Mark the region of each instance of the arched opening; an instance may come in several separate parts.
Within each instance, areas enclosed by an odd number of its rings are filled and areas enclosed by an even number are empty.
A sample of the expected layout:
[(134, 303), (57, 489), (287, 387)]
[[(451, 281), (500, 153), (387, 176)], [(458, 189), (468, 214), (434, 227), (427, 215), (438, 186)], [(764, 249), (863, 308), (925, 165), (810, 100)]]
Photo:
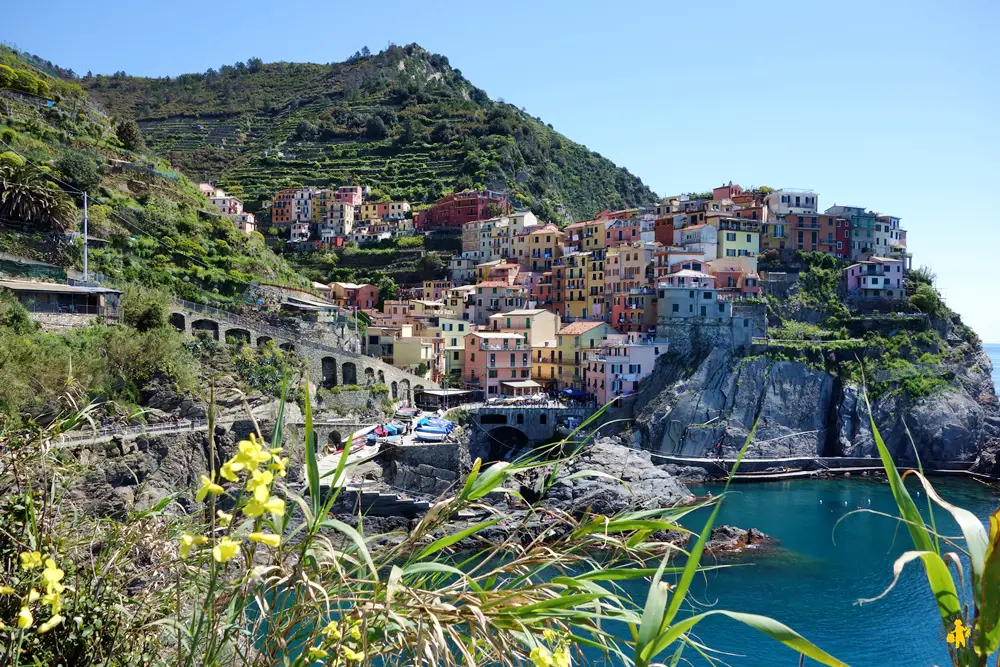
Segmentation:
[(510, 426), (500, 426), (491, 430), (487, 434), (489, 441), (489, 451), (488, 455), (489, 461), (510, 461), (518, 457), (528, 446), (530, 442), (528, 436), (518, 429)]
[(336, 360), (330, 357), (324, 357), (321, 362), (322, 366), (322, 386), (328, 389), (337, 385), (337, 375)]
[(356, 365), (352, 362), (346, 362), (342, 364), (341, 371), (342, 381), (344, 385), (357, 385), (357, 374)]
[(327, 440), (330, 447), (333, 452), (340, 449), (343, 442), (343, 437), (340, 432), (335, 430), (331, 430), (328, 436)]
[(403, 402), (408, 404), (411, 398), (410, 393), (410, 385), (408, 380), (404, 379), (400, 381), (399, 391), (400, 389), (400, 394), (399, 399)]
[(374, 384), (375, 380), (375, 373), (373, 369), (369, 367), (364, 369), (365, 381), (365, 385), (370, 385)]
[(425, 390), (423, 389), (425, 389), (424, 385), (418, 384), (413, 387), (414, 394), (415, 393)]
[(213, 320), (203, 319), (193, 321), (191, 325), (192, 333), (205, 332), (209, 334), (217, 341), (219, 340), (219, 324)]
[(186, 331), (186, 320), (185, 316), (181, 313), (171, 313), (168, 320), (170, 325), (182, 332)]
[(393, 381), (390, 386), (392, 400), (396, 400), (398, 397), (398, 385), (396, 381)]
[(384, 372), (383, 370), (379, 370), (377, 374), (379, 384), (385, 384), (385, 377)]
[(257, 347), (262, 348), (269, 344), (273, 344), (273, 338), (266, 336), (260, 336), (257, 340)]
[(249, 344), (251, 340), (250, 332), (244, 329), (236, 328), (232, 328), (225, 331), (225, 339), (227, 344), (240, 346), (238, 345)]
[(282, 343), (279, 348), (287, 352), (295, 352), (295, 348), (294, 344), (290, 343)]

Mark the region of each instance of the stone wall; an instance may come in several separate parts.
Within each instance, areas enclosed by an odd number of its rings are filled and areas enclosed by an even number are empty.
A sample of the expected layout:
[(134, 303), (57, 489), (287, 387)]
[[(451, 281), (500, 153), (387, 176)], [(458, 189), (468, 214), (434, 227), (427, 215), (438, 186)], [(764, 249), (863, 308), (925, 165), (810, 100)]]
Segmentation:
[(386, 396), (382, 395), (375, 395), (367, 389), (341, 391), (336, 393), (326, 392), (322, 394), (321, 402), (317, 407), (330, 410), (358, 411), (378, 406)]
[(394, 460), (407, 466), (419, 466), (424, 465), (458, 472), (460, 466), (461, 446), (456, 443), (422, 443), (418, 445), (402, 446), (395, 449)]
[(669, 341), (670, 353), (685, 356), (700, 350), (715, 348), (735, 349), (739, 348), (749, 350), (753, 330), (752, 321), (748, 318), (737, 318), (722, 320), (705, 320), (695, 318), (660, 317), (657, 324), (657, 334), (665, 336)]
[(30, 316), (33, 321), (37, 322), (44, 331), (56, 332), (71, 328), (83, 327), (88, 325), (97, 320), (100, 316), (93, 314), (56, 313), (38, 312), (31, 312)]
[(458, 478), (458, 473), (449, 469), (439, 468), (425, 464), (409, 465), (402, 463), (397, 460), (395, 464), (395, 473), (390, 484), (401, 489), (435, 496), (439, 496), (449, 490), (456, 482)]

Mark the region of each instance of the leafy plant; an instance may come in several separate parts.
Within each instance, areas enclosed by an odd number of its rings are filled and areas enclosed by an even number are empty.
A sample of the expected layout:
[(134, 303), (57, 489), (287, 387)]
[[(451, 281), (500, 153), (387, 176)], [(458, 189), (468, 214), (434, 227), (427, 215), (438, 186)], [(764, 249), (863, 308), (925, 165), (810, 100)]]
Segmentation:
[[(866, 604), (881, 599), (894, 587), (907, 564), (918, 560), (924, 568), (942, 623), (947, 650), (955, 667), (986, 667), (989, 659), (1000, 647), (1000, 508), (990, 516), (988, 528), (971, 512), (947, 502), (936, 491), (920, 467), (919, 471), (908, 471), (901, 477), (875, 424), (868, 404), (871, 428), (899, 513), (899, 521), (906, 526), (914, 547), (900, 556), (893, 565), (893, 581), (880, 596), (859, 601)], [(954, 539), (940, 535), (934, 520), (932, 502), (949, 513), (959, 526), (965, 545), (961, 548)], [(908, 474), (918, 479), (928, 497), (928, 521), (921, 516), (903, 481)], [(965, 572), (960, 555), (969, 559), (971, 600), (966, 598)], [(955, 551), (945, 551), (948, 546)]]
[(74, 227), (77, 222), (77, 210), (70, 199), (34, 165), (9, 161), (0, 161), (0, 219), (32, 223), (44, 230), (65, 231)]

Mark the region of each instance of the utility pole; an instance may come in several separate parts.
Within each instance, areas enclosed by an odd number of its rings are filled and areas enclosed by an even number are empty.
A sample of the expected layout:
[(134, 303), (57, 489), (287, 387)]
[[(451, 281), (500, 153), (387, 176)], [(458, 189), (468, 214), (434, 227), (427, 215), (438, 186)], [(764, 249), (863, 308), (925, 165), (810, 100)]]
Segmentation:
[(89, 278), (88, 269), (88, 195), (86, 191), (83, 194), (83, 233), (84, 239), (83, 262), (83, 280), (87, 282)]

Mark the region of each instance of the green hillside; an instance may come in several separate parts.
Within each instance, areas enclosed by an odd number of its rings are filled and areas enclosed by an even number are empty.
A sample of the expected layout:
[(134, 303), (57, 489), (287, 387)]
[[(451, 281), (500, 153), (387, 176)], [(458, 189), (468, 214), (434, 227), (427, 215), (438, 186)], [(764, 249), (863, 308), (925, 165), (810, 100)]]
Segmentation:
[(82, 242), (67, 235), (82, 230), (82, 190), (89, 192), (90, 270), (118, 283), (137, 282), (159, 287), (194, 300), (239, 301), (249, 282), (264, 280), (300, 285), (306, 281), (267, 248), (260, 234), (247, 235), (238, 230), (201, 195), (196, 186), (163, 159), (147, 152), (132, 123), (116, 124), (77, 82), (58, 79), (39, 67), (37, 60), (0, 46), (0, 182), (0, 252), (77, 269), (82, 267)]
[(602, 209), (652, 203), (656, 195), (636, 177), (511, 105), (491, 100), (450, 65), (447, 58), (414, 46), (392, 46), (377, 55), (357, 55), (345, 62), (329, 64), (263, 63), (256, 59), (200, 74), (155, 79), (130, 77), (122, 73), (79, 80), (112, 115), (137, 119), (151, 147), (192, 178), (211, 179), (247, 200), (251, 209), (282, 187), (357, 183), (371, 185), (379, 197), (431, 203), (446, 192), (471, 187), (509, 190), (518, 207), (529, 207), (546, 220), (583, 219)]

